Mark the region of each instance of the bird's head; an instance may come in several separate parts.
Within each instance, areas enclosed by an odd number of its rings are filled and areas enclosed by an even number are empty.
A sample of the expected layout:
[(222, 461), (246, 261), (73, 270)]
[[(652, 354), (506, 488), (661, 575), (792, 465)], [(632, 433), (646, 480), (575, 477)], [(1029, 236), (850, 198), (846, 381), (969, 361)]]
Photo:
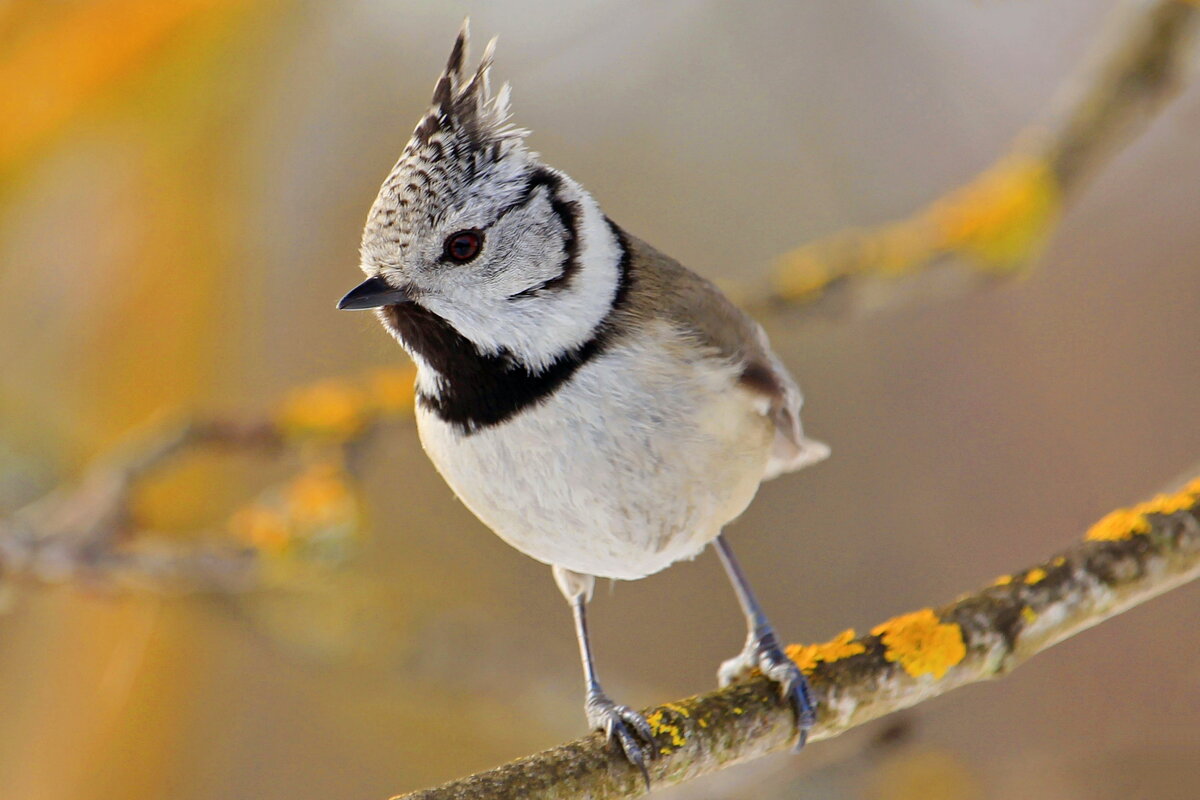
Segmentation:
[(526, 132), (509, 124), (509, 85), (493, 95), (488, 84), (495, 40), (489, 43), (476, 70), (465, 72), (469, 35), (464, 22), (445, 69), (436, 82), (432, 102), (381, 189), (369, 213), (361, 245), (361, 268), (369, 278), (342, 299), (339, 308), (378, 308), (381, 320), (419, 360), (421, 354), (414, 319), (446, 324), (483, 355), (501, 354), (535, 373), (588, 340), (611, 307), (619, 283), (620, 237), (585, 190), (564, 174), (543, 164), (525, 145)]

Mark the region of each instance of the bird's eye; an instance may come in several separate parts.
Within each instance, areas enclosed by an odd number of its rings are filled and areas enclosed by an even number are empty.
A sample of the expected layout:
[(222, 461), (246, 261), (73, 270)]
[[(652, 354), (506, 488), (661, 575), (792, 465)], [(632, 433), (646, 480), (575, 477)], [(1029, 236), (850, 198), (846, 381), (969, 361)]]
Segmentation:
[(483, 234), (476, 230), (463, 230), (455, 233), (446, 238), (444, 245), (444, 257), (456, 263), (466, 263), (475, 258), (481, 250), (483, 241)]

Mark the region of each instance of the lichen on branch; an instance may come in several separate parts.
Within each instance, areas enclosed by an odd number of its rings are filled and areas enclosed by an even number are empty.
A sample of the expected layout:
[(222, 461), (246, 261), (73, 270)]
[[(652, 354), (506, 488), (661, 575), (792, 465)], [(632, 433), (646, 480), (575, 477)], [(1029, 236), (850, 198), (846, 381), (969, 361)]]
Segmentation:
[[(982, 590), (937, 609), (927, 608), (892, 618), (860, 637), (848, 629), (824, 644), (788, 646), (787, 651), (809, 677), (818, 706), (818, 719), (809, 741), (819, 741), (966, 684), (1001, 676), (1033, 655), (1105, 619), (1200, 576), (1200, 481), (1199, 477), (1177, 491), (1111, 514), (1091, 529), (1083, 541), (1023, 571), (1001, 577)], [(655, 733), (649, 769), (653, 785), (662, 787), (793, 746), (797, 737), (790, 709), (779, 697), (775, 686), (760, 676), (704, 695), (668, 703), (645, 711)], [(621, 798), (637, 796), (646, 791), (640, 774), (597, 733), (576, 741), (443, 786), (400, 796), (404, 800), (484, 800), (504, 798)]]
[(893, 278), (915, 275), (950, 259), (984, 278), (1015, 274), (1036, 259), (1060, 218), (1065, 203), (1097, 168), (1144, 129), (1157, 112), (1183, 85), (1200, 13), (1200, 3), (1175, 0), (1153, 0), (1120, 19), (1078, 78), (1068, 83), (1061, 105), (1043, 122), (1022, 131), (1013, 147), (982, 173), (908, 216), (885, 224), (847, 229), (799, 246), (782, 254), (775, 261), (769, 298), (741, 298), (746, 304), (767, 309), (782, 303), (812, 303), (833, 286), (858, 277)]
[[(76, 485), (57, 489), (0, 522), (0, 578), (37, 583), (83, 582), (87, 584), (175, 593), (194, 591), (228, 594), (285, 585), (311, 577), (311, 570), (342, 565), (365, 526), (354, 454), (387, 422), (412, 417), (414, 369), (408, 366), (376, 371), (360, 379), (326, 379), (294, 389), (269, 416), (248, 422), (201, 419), (158, 423), (132, 435), (116, 449), (100, 458)], [(256, 495), (231, 510), (223, 525), (189, 531), (187, 536), (163, 535), (151, 513), (155, 506), (170, 505), (171, 494), (155, 503), (141, 502), (145, 488), (169, 473), (185, 456), (204, 449), (252, 455), (287, 473), (283, 479), (265, 485)]]

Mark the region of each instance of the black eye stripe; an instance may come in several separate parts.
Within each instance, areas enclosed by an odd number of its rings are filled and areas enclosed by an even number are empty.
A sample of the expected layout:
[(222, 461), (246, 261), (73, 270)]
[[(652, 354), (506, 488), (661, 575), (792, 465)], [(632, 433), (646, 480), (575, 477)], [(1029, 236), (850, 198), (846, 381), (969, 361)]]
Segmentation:
[(443, 252), (439, 260), (443, 262), (466, 263), (472, 260), (478, 253), (464, 259), (454, 258), (450, 252), (450, 240), (465, 233), (477, 233), (481, 240), (480, 249), (481, 251), (483, 235), (513, 211), (526, 207), (534, 201), (537, 190), (544, 187), (549, 190), (549, 200), (555, 212), (567, 227), (569, 235), (574, 236), (574, 226), (568, 223), (558, 206), (557, 193), (561, 186), (561, 179), (548, 169), (538, 168), (533, 171), (520, 198), (502, 209), (494, 220), (480, 228), (457, 231), (444, 239)]
[(536, 170), (531, 177), (527, 192), (530, 196), (540, 186), (549, 186), (551, 193), (549, 199), (551, 210), (563, 228), (564, 238), (564, 254), (559, 273), (535, 286), (529, 287), (509, 296), (509, 301), (534, 296), (546, 291), (554, 291), (569, 288), (575, 275), (579, 269), (579, 227), (581, 223), (583, 212), (579, 202), (563, 200), (557, 192), (561, 187), (561, 180), (555, 175), (547, 170)]
[(561, 179), (555, 174), (544, 168), (538, 168), (532, 172), (521, 197), (501, 210), (494, 221), (483, 227), (483, 231), (488, 229), (499, 222), (510, 212), (526, 207), (535, 199), (534, 195), (539, 188), (548, 188), (550, 195), (550, 201), (553, 202), (554, 198), (561, 187)]

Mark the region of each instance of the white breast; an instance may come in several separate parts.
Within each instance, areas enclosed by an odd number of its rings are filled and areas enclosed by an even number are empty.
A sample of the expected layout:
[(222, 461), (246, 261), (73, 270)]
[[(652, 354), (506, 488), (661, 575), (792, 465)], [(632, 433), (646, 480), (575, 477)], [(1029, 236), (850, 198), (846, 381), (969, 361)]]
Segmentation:
[(465, 436), (424, 408), (417, 411), (421, 440), (432, 461), (462, 501), (506, 542), (537, 560), (599, 577), (637, 579), (658, 571), (678, 560), (693, 557), (749, 504), (763, 476), (774, 432), (772, 424), (755, 409), (752, 398), (736, 386), (736, 372), (701, 356), (666, 330), (637, 339), (658, 342), (653, 349), (634, 342), (620, 343), (582, 367), (554, 395), (501, 424)]

